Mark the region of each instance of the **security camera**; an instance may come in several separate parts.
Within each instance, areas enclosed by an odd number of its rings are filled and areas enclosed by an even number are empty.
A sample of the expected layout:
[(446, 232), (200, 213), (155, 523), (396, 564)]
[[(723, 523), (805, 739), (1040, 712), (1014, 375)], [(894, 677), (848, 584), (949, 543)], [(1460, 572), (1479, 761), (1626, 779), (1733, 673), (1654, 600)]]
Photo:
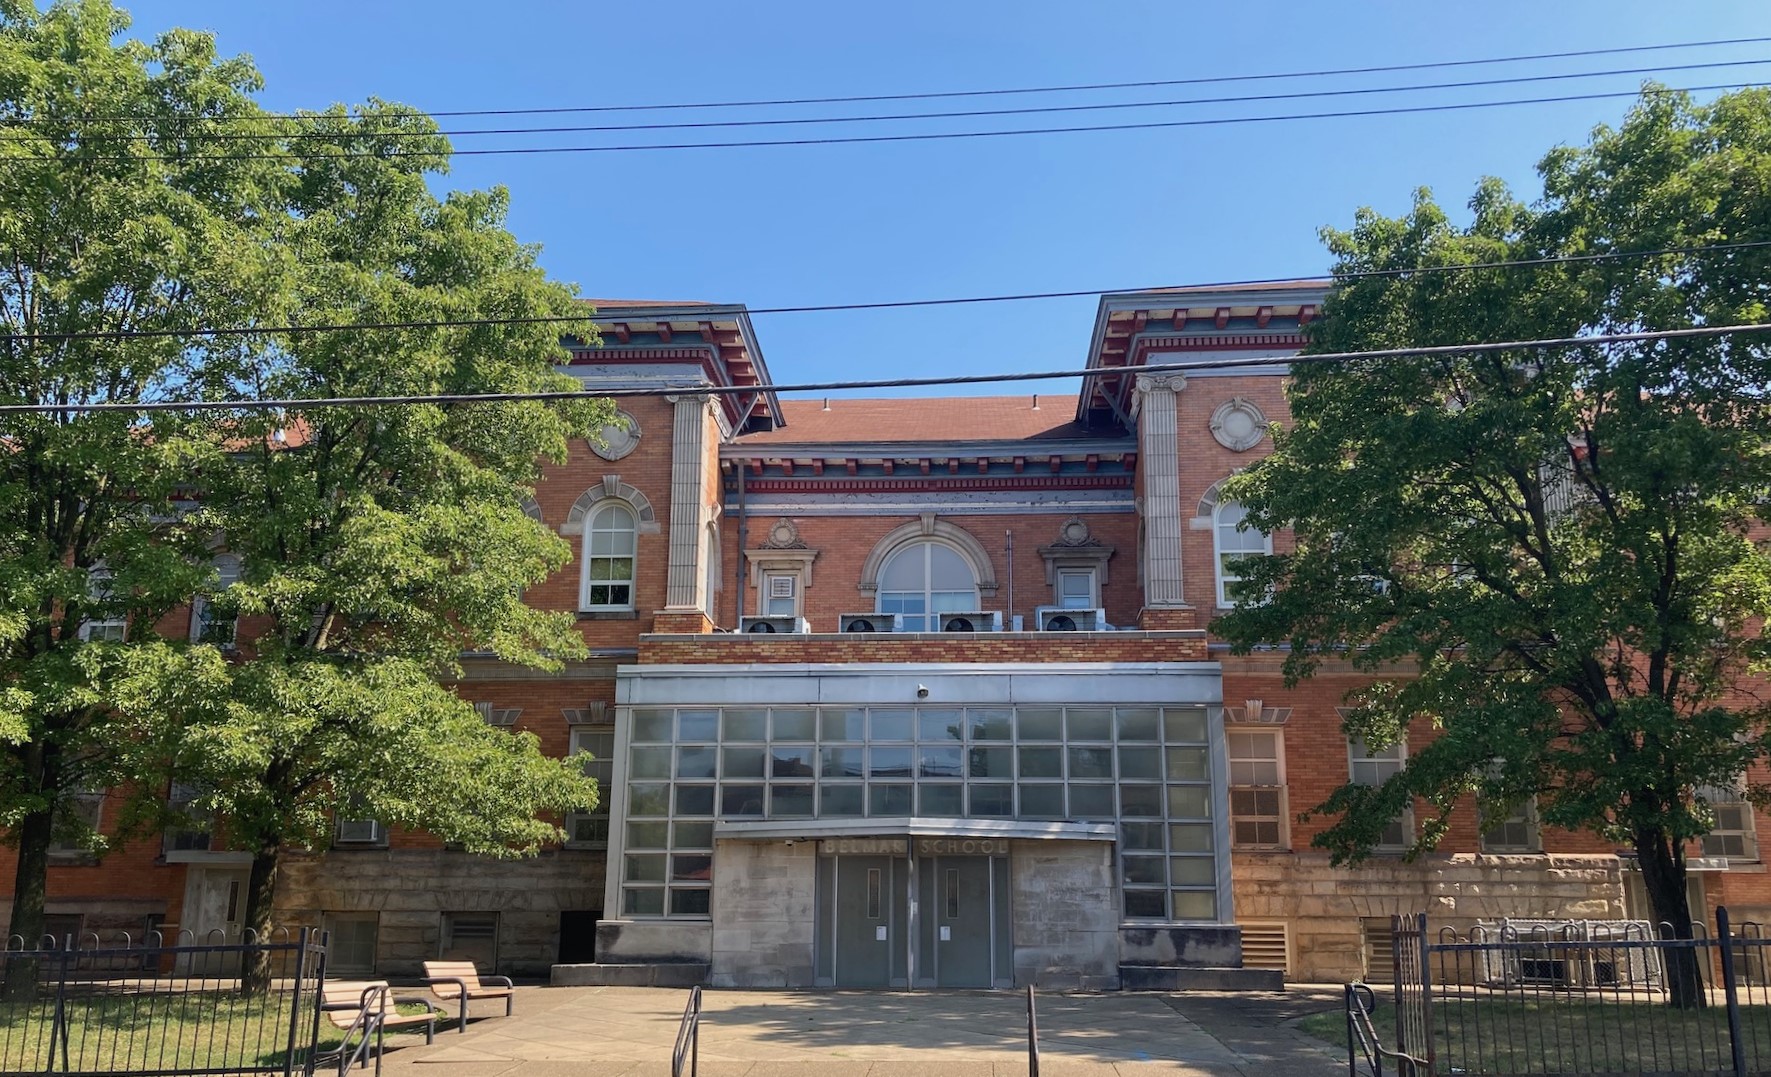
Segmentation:
[(931, 692), (926, 685), (918, 684), (916, 691), (917, 698), (927, 698)]

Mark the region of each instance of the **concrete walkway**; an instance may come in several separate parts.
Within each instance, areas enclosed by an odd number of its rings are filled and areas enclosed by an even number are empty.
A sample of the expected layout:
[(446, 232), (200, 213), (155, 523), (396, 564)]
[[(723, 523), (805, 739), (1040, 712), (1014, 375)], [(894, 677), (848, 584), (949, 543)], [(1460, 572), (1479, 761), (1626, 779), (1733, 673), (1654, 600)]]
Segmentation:
[[(703, 997), (699, 1059), (701, 1077), (1024, 1077), (1027, 1071), (1024, 995), (1007, 992), (849, 992), (707, 991)], [(1328, 1049), (1282, 1023), (1298, 1015), (1339, 1006), (1338, 993), (1300, 992), (1268, 996), (1119, 994), (1039, 996), (1041, 1077), (1155, 1077), (1172, 1073), (1249, 1077), (1337, 1077), (1345, 1068)], [(441, 1031), (434, 1046), (403, 1046), (387, 1056), (386, 1069), (410, 1077), (666, 1077), (686, 992), (674, 989), (610, 988), (520, 988), (514, 1018), (490, 1017), (503, 1006), (489, 1006), (465, 1033)]]

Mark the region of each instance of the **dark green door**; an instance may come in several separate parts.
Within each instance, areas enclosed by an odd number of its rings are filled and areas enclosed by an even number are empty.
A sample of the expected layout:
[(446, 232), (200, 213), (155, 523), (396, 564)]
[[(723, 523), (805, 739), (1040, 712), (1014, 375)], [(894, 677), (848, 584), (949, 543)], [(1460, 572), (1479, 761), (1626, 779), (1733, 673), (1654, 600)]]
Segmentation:
[(936, 965), (935, 976), (938, 987), (987, 988), (992, 986), (992, 900), (989, 858), (984, 857), (952, 856), (923, 862), (934, 869), (934, 907), (929, 910), (935, 930)]
[(902, 925), (904, 919), (903, 880), (897, 876), (903, 862), (886, 857), (843, 856), (837, 859), (835, 895), (834, 972), (837, 987), (886, 987), (891, 985), (894, 949), (903, 950)]

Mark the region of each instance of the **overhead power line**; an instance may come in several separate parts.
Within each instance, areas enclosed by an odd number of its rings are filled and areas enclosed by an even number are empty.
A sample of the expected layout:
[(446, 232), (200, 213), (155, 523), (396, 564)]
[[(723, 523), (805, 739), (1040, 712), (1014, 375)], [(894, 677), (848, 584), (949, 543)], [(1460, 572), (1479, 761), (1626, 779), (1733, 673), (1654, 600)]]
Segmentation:
[[(937, 141), (1079, 133), (1165, 129), (1463, 111), (1501, 107), (1636, 97), (1641, 93), (1687, 93), (1740, 89), (1753, 84), (1729, 83), (1681, 87), (1587, 93), (1502, 100), (1256, 116), (1216, 117), (1129, 123), (970, 131), (702, 142), (452, 149), (449, 156), (516, 156), (745, 148)], [(377, 149), (368, 153), (342, 152), (301, 154), (281, 153), (105, 154), (79, 155), (79, 161), (145, 162), (302, 161), (327, 159), (429, 157), (438, 155), (432, 150)], [(0, 164), (30, 163), (44, 158), (12, 157), (0, 159)]]
[[(218, 142), (457, 137), (749, 128), (995, 117), (1249, 103), (1433, 91), (1752, 66), (1771, 64), (1770, 57), (1762, 58), (1575, 72), (1564, 72), (1430, 83), (1129, 102), (1114, 102), (953, 111), (657, 123), (484, 128), (425, 131), (373, 129), (375, 116), (356, 117), (352, 129), (334, 131), (211, 133), (184, 136)], [(0, 143), (63, 143), (67, 139), (45, 135), (0, 135)], [(109, 141), (154, 142), (164, 135), (135, 134), (114, 136), (92, 136)]]
[[(373, 322), (300, 324), (143, 330), (99, 330), (11, 334), (0, 331), (0, 342), (17, 342), (234, 337), (352, 331), (398, 331), (440, 328), (467, 328), (505, 325), (574, 324), (597, 320), (601, 312), (585, 314)], [(1189, 290), (1193, 291), (1291, 283), (1310, 278), (1310, 274), (1189, 284), (1021, 293), (980, 296), (833, 304), (745, 308), (746, 316), (914, 308), (1069, 298), (1115, 294)], [(1713, 244), (1496, 261), (1352, 271), (1334, 275), (1337, 280), (1384, 278), (1496, 269), (1512, 269), (1596, 263), (1678, 255), (1705, 255), (1771, 247), (1771, 239)]]
[(987, 384), (1145, 373), (1181, 373), (1289, 364), (1307, 365), (1569, 347), (1589, 347), (1625, 343), (1713, 337), (1771, 331), (1771, 321), (1743, 324), (1549, 338), (1296, 355), (1285, 354), (1109, 368), (821, 382), (757, 386), (675, 384), (669, 386), (522, 392), (429, 394), (311, 398), (246, 398), (207, 400), (0, 405), (0, 414), (91, 412), (151, 413), (181, 411), (303, 410), (318, 408), (561, 401), (588, 399), (651, 397), (686, 393), (741, 396), (764, 392), (782, 393)]
[[(951, 99), (1156, 88), (1376, 74), (1705, 48), (1771, 43), (1771, 37), (1762, 36), (1561, 51), (1459, 60), (1425, 61), (1413, 63), (1139, 81), (883, 94), (619, 105), (568, 106), (430, 110), (422, 113), (434, 118), (489, 116), (545, 115), (767, 107)], [(279, 119), (312, 120), (323, 118), (313, 111), (209, 117), (218, 120)], [(138, 119), (141, 115), (92, 116), (96, 119)]]

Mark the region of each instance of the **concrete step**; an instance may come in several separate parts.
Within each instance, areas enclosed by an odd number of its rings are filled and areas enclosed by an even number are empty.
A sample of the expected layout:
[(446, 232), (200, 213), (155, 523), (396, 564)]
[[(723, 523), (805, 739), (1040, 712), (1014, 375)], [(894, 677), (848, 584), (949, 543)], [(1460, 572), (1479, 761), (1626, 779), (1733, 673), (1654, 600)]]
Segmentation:
[(1284, 979), (1282, 970), (1235, 967), (1125, 965), (1119, 967), (1122, 990), (1131, 991), (1175, 991), (1198, 990), (1221, 991), (1284, 991)]
[(550, 982), (554, 986), (624, 986), (647, 987), (687, 987), (706, 983), (710, 966), (705, 963), (689, 963), (662, 962), (637, 964), (606, 963), (558, 964), (552, 966)]

